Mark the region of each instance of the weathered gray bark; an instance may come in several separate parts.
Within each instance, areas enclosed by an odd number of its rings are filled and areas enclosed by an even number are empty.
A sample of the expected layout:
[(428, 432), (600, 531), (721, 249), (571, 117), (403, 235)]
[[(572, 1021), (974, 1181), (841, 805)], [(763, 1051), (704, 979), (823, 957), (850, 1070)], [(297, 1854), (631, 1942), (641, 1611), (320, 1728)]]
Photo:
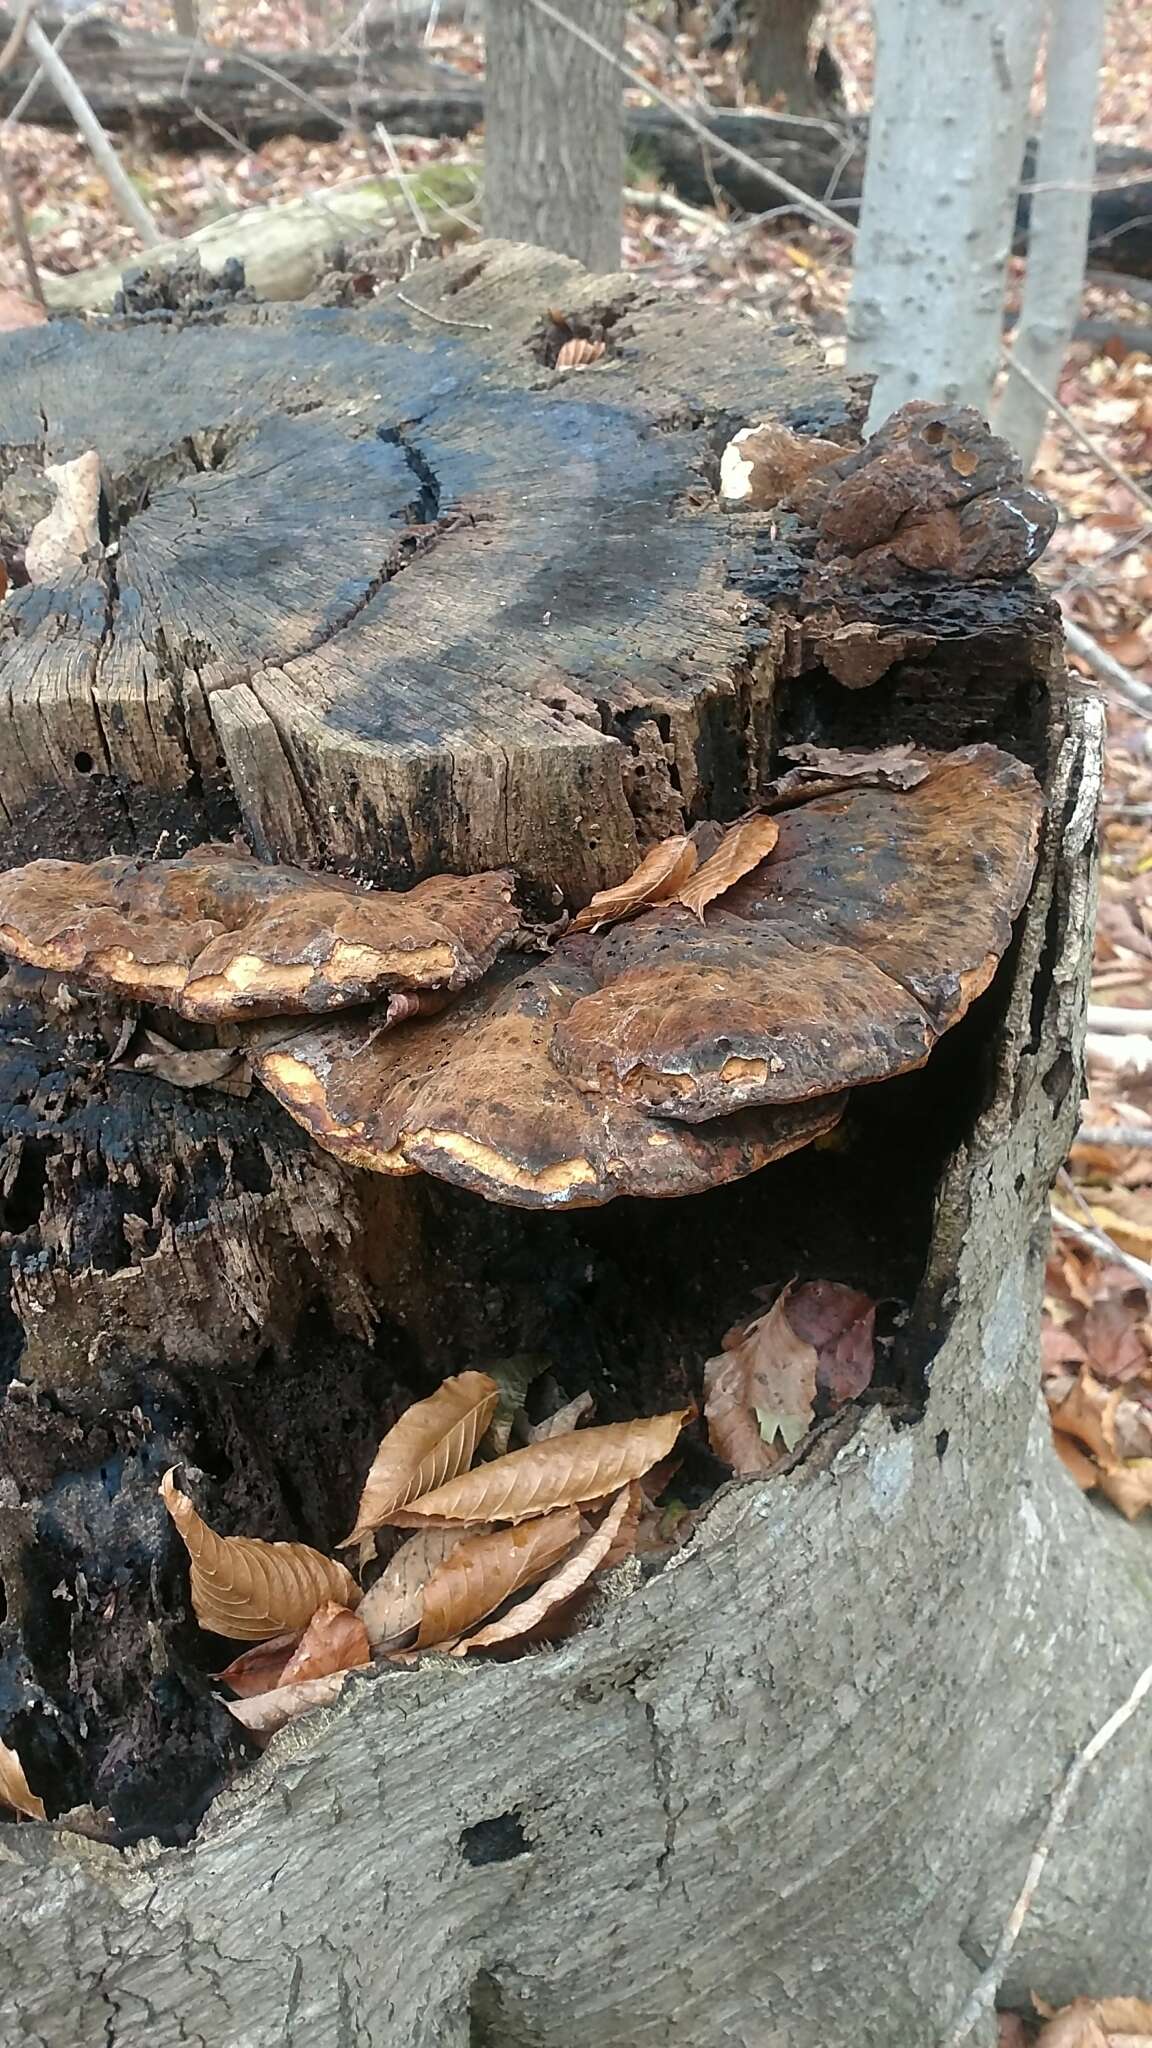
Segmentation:
[[(485, 223), (488, 234), (556, 249), (602, 271), (612, 271), (619, 263), (623, 173), (622, 77), (607, 60), (535, 9), (530, 0), (488, 0), (485, 19), (486, 65)], [(560, 10), (612, 53), (623, 53), (625, 0), (560, 0)]]
[[(87, 1059), (76, 1016), (40, 1066), (24, 1025), (2, 1035), (0, 1108), (18, 1144), (4, 1244), (18, 1275), (2, 1343), (19, 1354), (19, 1413), (36, 1413), (36, 1384), (102, 1419), (108, 1378), (160, 1357), (193, 1402), (249, 1402), (249, 1457), (275, 1431), (314, 1540), (338, 1525), (387, 1371), (355, 1335), (372, 1316), (433, 1373), (568, 1332), (628, 1380), (642, 1354), (653, 1389), (686, 1370), (746, 1285), (736, 1231), (752, 1232), (758, 1280), (793, 1255), (790, 1233), (842, 1227), (811, 1206), (848, 1176), (846, 1224), (877, 1273), (898, 1246), (916, 1298), (903, 1340), (910, 1404), (846, 1412), (785, 1476), (721, 1489), (685, 1552), (650, 1577), (627, 1565), (583, 1632), (558, 1650), (478, 1671), (441, 1659), (352, 1678), (340, 1705), (289, 1730), (213, 1804), (191, 1846), (114, 1849), (57, 1826), (0, 1826), (0, 1900), (8, 1932), (0, 2037), (58, 2048), (626, 2048), (937, 2048), (994, 1939), (1063, 1766), (1145, 1663), (1152, 1610), (1151, 1538), (1081, 1498), (1052, 1455), (1037, 1396), (1037, 1329), (1050, 1179), (1071, 1135), (1089, 932), (1101, 717), (1093, 699), (1066, 690), (1049, 615), (1026, 583), (967, 591), (939, 583), (864, 595), (880, 622), (918, 622), (929, 648), (868, 691), (842, 691), (821, 673), (789, 544), (734, 516), (685, 601), (695, 640), (750, 670), (742, 774), (763, 768), (775, 737), (999, 737), (1038, 763), (1051, 798), (1041, 868), (1013, 955), (979, 1012), (960, 1069), (925, 1068), (933, 1123), (907, 1113), (873, 1173), (866, 1135), (796, 1180), (771, 1170), (687, 1204), (628, 1203), (592, 1222), (495, 1210), (462, 1195), (337, 1167), (284, 1125), (266, 1099), (195, 1106)], [(357, 316), (235, 312), (213, 326), (122, 329), (125, 377), (169, 399), (170, 475), (130, 420), (107, 456), (151, 484), (111, 607), (31, 633), (40, 664), (2, 706), (39, 777), (10, 823), (47, 851), (76, 850), (67, 833), (149, 847), (165, 814), (176, 831), (294, 829), (300, 790), (276, 749), (306, 727), (270, 675), (323, 655), (360, 689), (313, 719), (309, 746), (336, 741), (314, 828), (371, 845), (354, 789), (391, 759), (367, 713), (413, 694), (389, 661), (356, 665), (373, 600), (345, 617), (324, 579), (332, 556), (346, 602), (359, 558), (347, 515), (379, 425), (409, 420), (413, 476), (488, 512), (447, 561), (429, 558), (435, 633), (464, 617), (459, 568), (511, 515), (466, 439), (475, 359), (509, 419), (566, 425), (567, 468), (584, 473), (595, 419), (694, 468), (642, 516), (669, 652), (680, 646), (668, 541), (681, 519), (715, 530), (708, 454), (734, 417), (774, 415), (835, 432), (845, 413), (827, 372), (795, 337), (728, 348), (732, 326), (551, 258), (494, 248), (418, 273), (406, 293), (457, 331), (386, 301)], [(638, 834), (654, 837), (679, 790), (659, 724), (688, 717), (675, 661), (628, 660), (636, 593), (609, 578), (619, 526), (573, 635), (544, 624), (541, 588), (581, 590), (544, 498), (537, 555), (493, 578), (487, 632), (465, 631), (436, 672), (458, 717), (499, 645), (509, 733), (522, 634), (566, 672), (548, 677), (562, 732), (582, 676), (627, 685), (636, 721), (582, 742), (645, 772), (628, 783)], [(1135, 1721), (1087, 1784), (1025, 1928), (1009, 1990), (1152, 1992), (1146, 1728)], [(16, 488), (43, 456), (35, 423), (70, 453), (108, 401), (107, 333), (59, 328), (14, 339), (3, 431)], [(625, 294), (629, 356), (607, 366), (612, 405), (531, 354), (542, 308), (608, 304)], [(249, 510), (279, 488), (283, 554), (212, 532), (213, 482)], [(108, 737), (104, 811), (83, 796), (68, 739), (71, 715)], [(173, 592), (216, 562), (216, 609), (172, 639)], [(304, 493), (283, 460), (300, 428), (323, 453)], [(204, 353), (204, 389), (241, 438), (216, 442), (187, 366)], [(340, 1342), (318, 1361), (305, 1311), (326, 1300)], [(374, 458), (374, 532), (404, 479)], [(276, 1402), (287, 1379), (312, 1402), (298, 1428)], [(230, 636), (231, 675), (207, 663), (204, 633)], [(269, 647), (269, 623), (290, 643), (311, 608), (315, 648)], [(499, 450), (522, 487), (532, 437)], [(123, 664), (102, 692), (94, 641)], [(346, 1425), (350, 1350), (364, 1385)], [(544, 717), (508, 753), (546, 746)]]

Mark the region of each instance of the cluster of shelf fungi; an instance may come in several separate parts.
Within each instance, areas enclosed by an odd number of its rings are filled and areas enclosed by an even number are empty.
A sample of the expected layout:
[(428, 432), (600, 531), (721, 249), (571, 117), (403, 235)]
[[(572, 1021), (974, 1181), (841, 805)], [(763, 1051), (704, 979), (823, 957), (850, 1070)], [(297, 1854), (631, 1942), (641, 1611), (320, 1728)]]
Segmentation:
[[(779, 722), (742, 803), (702, 786), (682, 824), (702, 858), (748, 799), (779, 826), (773, 851), (702, 910), (653, 900), (620, 920), (578, 918), (598, 879), (572, 855), (580, 827), (561, 828), (555, 883), (540, 835), (536, 859), (375, 884), (277, 853), (268, 828), (193, 843), (177, 858), (15, 859), (0, 876), (7, 1096), (6, 1245), (18, 1248), (7, 1331), (14, 1374), (0, 1428), (16, 1496), (0, 1508), (9, 1599), (6, 1724), (50, 1808), (111, 1807), (113, 1837), (188, 1833), (242, 1740), (212, 1696), (156, 1489), (172, 1462), (211, 1476), (226, 1524), (331, 1546), (383, 1424), (445, 1372), (526, 1347), (548, 1359), (548, 1400), (594, 1384), (604, 1420), (699, 1397), (699, 1368), (755, 1285), (833, 1269), (889, 1304), (878, 1398), (908, 1404), (918, 1391), (898, 1345), (920, 1269), (935, 1175), (979, 1092), (987, 1033), (968, 1014), (992, 984), (1031, 884), (1044, 814), (1038, 694), (1051, 631), (1024, 575), (1051, 530), (1048, 511), (974, 416), (912, 407), (865, 447), (767, 428), (728, 463), (730, 543), (757, 556), (742, 595), (783, 584), (797, 642), (773, 641), (791, 719)], [(222, 1373), (223, 1327), (203, 1351), (158, 1332), (154, 1365), (140, 1370), (141, 1340), (80, 1329), (84, 1362), (50, 1361), (36, 1337), (37, 1305), (60, 1296), (59, 1261), (115, 1266), (100, 1238), (118, 1174), (110, 1165), (85, 1218), (75, 1207), (55, 1241), (42, 1222), (68, 1181), (90, 1175), (94, 1124), (122, 1117), (173, 1153), (172, 1184), (216, 1147), (243, 1211), (294, 1187), (293, 1230), (352, 1252), (316, 1299), (253, 1268), (254, 1331)], [(81, 1064), (88, 1089), (79, 1132), (52, 1158), (50, 1080)], [(117, 1223), (142, 1259), (172, 1249), (168, 1237), (116, 1190)], [(99, 1611), (75, 1588), (76, 1560), (116, 1556)], [(908, 712), (908, 659), (935, 655), (937, 700)], [(701, 1443), (689, 1452), (686, 1484), (702, 1497), (726, 1476)], [(161, 1676), (139, 1697), (145, 1643), (159, 1624), (166, 1646)], [(788, 564), (757, 528), (770, 510), (793, 535)], [(671, 821), (637, 802), (641, 852)], [(106, 1639), (125, 1631), (120, 1679), (101, 1666)], [(628, 866), (610, 845), (600, 855), (618, 881)], [(549, 715), (582, 719), (558, 690)], [(71, 1593), (51, 1607), (65, 1559)], [(301, 1128), (291, 1141), (273, 1103)]]

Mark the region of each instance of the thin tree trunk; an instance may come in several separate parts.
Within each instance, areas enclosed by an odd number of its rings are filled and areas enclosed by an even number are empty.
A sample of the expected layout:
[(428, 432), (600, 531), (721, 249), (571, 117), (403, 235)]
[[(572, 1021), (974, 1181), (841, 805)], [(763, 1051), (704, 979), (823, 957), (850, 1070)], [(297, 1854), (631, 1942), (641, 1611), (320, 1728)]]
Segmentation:
[[(485, 226), (488, 234), (556, 249), (602, 271), (613, 271), (619, 266), (623, 175), (623, 130), (621, 77), (611, 64), (535, 8), (532, 0), (488, 0), (486, 19), (487, 78), (486, 95)], [(558, 0), (558, 10), (614, 53), (623, 53), (625, 0)]]
[(37, 21), (29, 20), (26, 35), (27, 45), (73, 117), (124, 218), (135, 230), (145, 246), (153, 246), (162, 239), (151, 214), (124, 171), (108, 139), (67, 67)]
[(821, 0), (757, 0), (750, 10), (752, 25), (744, 66), (745, 75), (765, 104), (779, 103), (795, 112), (818, 112), (828, 103), (818, 84), (810, 46), (812, 28)]
[[(1055, 388), (1079, 308), (1091, 215), (1094, 154), (1093, 128), (1104, 25), (1104, 0), (1053, 0), (1046, 64), (1046, 104), (1036, 163), (1036, 191), (1032, 198), (1027, 273), (1013, 355), (1047, 391)], [(1047, 418), (1046, 402), (1023, 378), (1010, 374), (998, 410), (997, 427), (1020, 451), (1026, 471), (1033, 466)]]
[(199, 0), (173, 0), (173, 25), (177, 34), (193, 40), (199, 34)]
[(1043, 0), (1017, 0), (1007, 9), (996, 0), (883, 0), (877, 11), (876, 87), (849, 318), (848, 367), (877, 376), (869, 422), (874, 426), (911, 397), (988, 406), (999, 346), (1005, 276), (1015, 217), (1015, 195), (1023, 152), (1030, 90), (1044, 10)]

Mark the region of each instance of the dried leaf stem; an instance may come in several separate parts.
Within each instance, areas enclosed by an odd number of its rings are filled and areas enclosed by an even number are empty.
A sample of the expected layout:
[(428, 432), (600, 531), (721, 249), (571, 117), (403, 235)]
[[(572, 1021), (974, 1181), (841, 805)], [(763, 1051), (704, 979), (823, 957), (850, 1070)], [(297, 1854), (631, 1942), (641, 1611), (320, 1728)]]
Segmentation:
[(1074, 1759), (1054, 1797), (1047, 1820), (1033, 1850), (1023, 1886), (1005, 1922), (991, 1958), (964, 2007), (954, 2029), (947, 2037), (943, 2048), (962, 2048), (981, 2019), (990, 2011), (1050, 1855), (1086, 1771), (1137, 1710), (1152, 1687), (1152, 1663), (1142, 1671), (1127, 1699), (1101, 1726)]

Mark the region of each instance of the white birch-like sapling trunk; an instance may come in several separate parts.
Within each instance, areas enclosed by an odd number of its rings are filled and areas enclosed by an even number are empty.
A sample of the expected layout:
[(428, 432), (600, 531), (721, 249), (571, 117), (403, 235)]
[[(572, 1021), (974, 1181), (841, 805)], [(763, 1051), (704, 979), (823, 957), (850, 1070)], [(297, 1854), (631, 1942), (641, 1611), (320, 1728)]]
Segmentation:
[[(1052, 0), (1045, 73), (1046, 97), (1030, 210), (1026, 279), (1012, 360), (1028, 371), (1045, 393), (1055, 389), (1079, 308), (1089, 231), (1095, 154), (1094, 123), (1104, 26), (1104, 0)], [(997, 409), (996, 427), (1020, 451), (1026, 474), (1033, 466), (1049, 412), (1044, 395), (1011, 369)]]
[(1044, 13), (1044, 0), (880, 0), (877, 10), (876, 85), (849, 319), (848, 367), (877, 377), (868, 424), (874, 427), (910, 398), (988, 406), (999, 346), (1006, 269), (1011, 243), (1033, 74)]

